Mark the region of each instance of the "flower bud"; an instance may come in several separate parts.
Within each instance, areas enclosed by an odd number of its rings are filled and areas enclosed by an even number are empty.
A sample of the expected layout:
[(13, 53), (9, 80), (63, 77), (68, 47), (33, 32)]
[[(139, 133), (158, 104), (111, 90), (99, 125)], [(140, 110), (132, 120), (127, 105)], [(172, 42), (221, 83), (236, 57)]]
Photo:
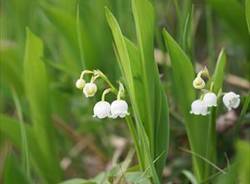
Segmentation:
[(223, 97), (223, 102), (225, 106), (226, 106), (228, 110), (236, 109), (240, 104), (240, 95), (237, 94), (233, 92), (230, 92), (226, 93)]
[(208, 108), (205, 103), (201, 100), (195, 100), (191, 105), (191, 109), (190, 113), (196, 115), (201, 115), (205, 116), (205, 115), (209, 114), (208, 109)]
[(86, 83), (83, 89), (83, 92), (86, 97), (90, 97), (94, 96), (97, 91), (97, 87), (95, 83), (91, 82), (90, 83)]
[(203, 101), (207, 107), (217, 106), (217, 97), (215, 93), (209, 92), (205, 94), (203, 98)]
[(199, 73), (198, 75), (204, 80), (206, 81), (207, 80), (210, 78), (209, 72), (207, 68), (208, 67), (204, 67)]
[(129, 115), (128, 110), (128, 105), (126, 101), (122, 100), (116, 100), (112, 102), (111, 107), (111, 116), (112, 118), (116, 118), (118, 117), (123, 118), (127, 115)]
[(76, 88), (80, 89), (84, 89), (83, 88), (85, 85), (85, 81), (82, 79), (78, 79), (75, 84)]
[(93, 110), (94, 114), (93, 117), (98, 117), (96, 118), (102, 119), (110, 116), (110, 104), (108, 102), (104, 101), (100, 101), (96, 103)]
[(196, 89), (203, 89), (205, 87), (205, 83), (203, 79), (199, 76), (197, 76), (193, 81), (193, 87)]

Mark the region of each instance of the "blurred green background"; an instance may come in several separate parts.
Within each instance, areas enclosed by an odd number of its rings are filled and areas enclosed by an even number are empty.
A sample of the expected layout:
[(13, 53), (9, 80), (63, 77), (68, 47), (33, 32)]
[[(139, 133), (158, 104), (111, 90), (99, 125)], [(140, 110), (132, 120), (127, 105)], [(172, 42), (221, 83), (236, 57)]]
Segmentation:
[[(132, 145), (126, 125), (122, 120), (110, 120), (100, 121), (92, 118), (92, 108), (95, 102), (101, 97), (99, 93), (95, 99), (85, 99), (73, 85), (83, 69), (101, 69), (114, 83), (119, 79), (120, 75), (113, 50), (112, 37), (104, 13), (104, 6), (109, 7), (119, 22), (124, 34), (132, 40), (136, 39), (130, 2), (126, 0), (26, 0), (1, 0), (0, 13), (1, 32), (0, 39), (0, 69), (1, 73), (0, 90), (0, 183), (56, 183), (71, 178), (90, 178), (110, 167), (113, 162), (123, 161), (129, 149)], [(170, 150), (163, 177), (174, 183), (188, 183), (181, 171), (191, 169), (190, 155), (180, 150), (180, 147), (187, 147), (187, 140), (182, 118), (177, 110), (174, 100), (170, 72), (169, 58), (162, 37), (162, 28), (165, 26), (198, 67), (206, 65), (212, 73), (216, 62), (216, 58), (221, 48), (225, 48), (228, 59), (224, 86), (224, 90), (233, 90), (242, 95), (243, 102), (249, 95), (250, 63), (250, 39), (246, 17), (249, 12), (246, 1), (240, 0), (185, 0), (152, 0), (156, 13), (155, 38), (155, 58), (158, 64), (162, 81), (170, 102), (171, 129)], [(246, 114), (242, 117), (239, 110), (230, 115), (223, 109), (217, 123), (225, 116), (229, 116), (230, 126), (226, 126), (224, 121), (223, 128), (218, 130), (218, 136), (219, 162), (221, 167), (225, 167), (228, 161), (235, 157), (235, 143), (239, 138), (250, 141), (250, 114), (248, 106)], [(249, 153), (249, 145), (241, 143), (239, 147)], [(32, 63), (34, 59), (43, 61), (38, 63)], [(42, 57), (35, 58), (35, 53)]]

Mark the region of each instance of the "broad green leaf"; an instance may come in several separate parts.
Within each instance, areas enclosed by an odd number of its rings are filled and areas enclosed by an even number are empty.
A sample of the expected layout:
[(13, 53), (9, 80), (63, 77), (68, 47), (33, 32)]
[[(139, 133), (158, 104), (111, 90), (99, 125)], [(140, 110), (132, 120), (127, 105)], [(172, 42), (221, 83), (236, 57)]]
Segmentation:
[[(133, 113), (136, 123), (136, 133), (139, 140), (134, 140), (139, 142), (137, 152), (140, 162), (142, 168), (151, 170), (154, 182), (158, 183), (158, 179), (161, 175), (165, 162), (168, 146), (169, 131), (168, 122), (168, 113), (167, 100), (161, 85), (158, 72), (157, 67), (154, 61), (153, 52), (154, 19), (154, 13), (152, 5), (147, 0), (134, 0), (132, 3), (133, 17), (134, 15), (138, 46), (125, 37), (124, 37), (116, 20), (112, 14), (107, 8), (106, 12), (106, 16), (114, 38), (116, 52), (119, 65), (128, 91), (128, 95), (131, 101)], [(149, 17), (147, 21), (143, 17), (146, 13)], [(155, 169), (158, 174), (156, 177)], [(152, 163), (156, 164), (153, 167)]]
[[(153, 47), (154, 25), (154, 13), (153, 8), (149, 1), (145, 0), (132, 0), (132, 6), (133, 14), (135, 22), (136, 31), (140, 54), (141, 72), (143, 86), (143, 90), (145, 95), (144, 99), (145, 109), (146, 118), (144, 122), (145, 129), (150, 140), (153, 140), (153, 123), (152, 125), (154, 110), (155, 110), (154, 105), (154, 97), (155, 93), (154, 88), (154, 77), (147, 74), (154, 72), (155, 66), (153, 55)], [(145, 22), (145, 14), (147, 14), (147, 19)]]
[(245, 11), (246, 19), (248, 27), (248, 30), (250, 34), (250, 0), (246, 0), (245, 3)]
[(216, 68), (215, 69), (212, 80), (213, 84), (213, 91), (216, 93), (218, 93), (221, 88), (223, 87), (224, 73), (226, 62), (226, 55), (224, 51), (224, 49), (222, 49), (217, 60)]
[(50, 95), (48, 85), (48, 81), (45, 66), (41, 58), (43, 55), (43, 44), (41, 40), (27, 29), (27, 35), (25, 52), (24, 65), (24, 75), (25, 91), (27, 96), (27, 100), (29, 104), (32, 124), (32, 128), (34, 132), (34, 137), (39, 145), (43, 154), (46, 159), (47, 163), (51, 163), (51, 168), (54, 172), (53, 177), (54, 182), (59, 181), (60, 177), (60, 171), (56, 149), (54, 139), (54, 128), (52, 125), (50, 114), (50, 103), (49, 99)]
[(164, 29), (163, 34), (170, 58), (173, 71), (173, 81), (177, 88), (175, 92), (183, 114), (185, 115), (189, 115), (190, 107), (190, 106), (192, 102), (195, 98), (195, 93), (193, 89), (192, 82), (195, 77), (193, 67), (191, 62), (187, 55), (186, 55), (180, 47), (170, 35), (166, 30), (165, 31)]
[[(130, 98), (134, 113), (141, 126), (141, 121), (140, 119), (138, 107), (136, 103), (136, 98), (134, 86), (134, 82), (137, 82), (136, 78), (139, 78), (139, 71), (141, 70), (137, 67), (141, 65), (135, 64), (139, 61), (133, 63), (134, 67), (131, 66), (129, 53), (133, 53), (136, 52), (132, 43), (129, 41), (125, 39), (115, 18), (112, 14), (107, 8), (106, 10), (106, 14), (107, 20), (110, 26), (114, 39), (115, 45), (115, 49), (118, 61), (122, 75), (124, 78), (127, 91), (128, 89), (128, 94)], [(137, 156), (140, 158), (137, 158), (141, 161), (139, 163), (141, 168), (145, 168), (145, 165), (143, 155), (138, 152), (142, 153), (141, 146), (138, 146), (137, 149)], [(134, 70), (135, 76), (135, 80), (133, 79), (132, 70)], [(131, 129), (134, 133), (135, 134), (139, 133), (135, 130)], [(139, 126), (138, 123), (133, 127)], [(141, 138), (139, 135), (135, 137)], [(128, 51), (127, 46), (128, 44), (128, 47), (130, 51)], [(139, 57), (134, 57), (134, 59), (135, 59)], [(141, 142), (138, 140), (133, 140), (136, 141)], [(134, 122), (130, 124), (132, 125)], [(138, 145), (140, 144), (134, 143)], [(130, 125), (129, 121), (128, 124)]]
[[(153, 7), (149, 1), (145, 0), (132, 0), (132, 7), (136, 30), (138, 45), (140, 53), (141, 73), (142, 82), (144, 91), (144, 102), (140, 101), (136, 101), (146, 108), (140, 108), (146, 112), (146, 116), (143, 120), (146, 131), (150, 141), (150, 145), (153, 155), (154, 160), (159, 156), (160, 158), (156, 163), (156, 168), (159, 176), (161, 176), (166, 157), (168, 145), (169, 128), (168, 125), (168, 115), (167, 100), (163, 90), (160, 83), (159, 74), (154, 60), (153, 51), (154, 39), (153, 41), (154, 33), (154, 11)], [(145, 14), (147, 14), (147, 19), (144, 18)], [(132, 60), (131, 63), (136, 62)]]
[[(170, 35), (165, 29), (163, 33), (164, 38), (167, 49), (170, 56), (172, 69), (172, 80), (174, 88), (174, 93), (175, 93), (178, 106), (185, 119), (185, 124), (190, 145), (192, 151), (204, 157), (206, 153), (208, 138), (207, 140), (208, 130), (208, 118), (206, 117), (195, 116), (190, 114), (190, 108), (191, 104), (195, 98), (195, 92), (192, 85), (192, 82), (195, 77), (193, 67), (190, 60), (174, 39)], [(193, 156), (193, 162), (194, 172), (198, 182), (202, 180), (202, 178), (206, 177), (204, 171), (205, 162)]]

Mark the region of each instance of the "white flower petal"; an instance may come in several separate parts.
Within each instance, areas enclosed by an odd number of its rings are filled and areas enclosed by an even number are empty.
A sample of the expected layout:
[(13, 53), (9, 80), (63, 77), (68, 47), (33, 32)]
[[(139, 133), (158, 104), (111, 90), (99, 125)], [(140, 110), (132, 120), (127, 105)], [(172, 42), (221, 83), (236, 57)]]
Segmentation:
[(236, 109), (240, 104), (240, 96), (237, 94), (233, 92), (230, 92), (226, 93), (223, 97), (223, 102), (225, 106), (226, 106), (229, 111), (233, 109)]
[(208, 114), (209, 112), (208, 113), (208, 108), (204, 102), (201, 100), (200, 99), (193, 101), (193, 103), (191, 105), (191, 109), (190, 113), (196, 115), (204, 115), (204, 116)]
[(89, 82), (91, 83), (86, 83), (83, 89), (83, 92), (86, 97), (90, 97), (94, 96), (97, 91), (97, 87), (95, 83)]
[(111, 115), (113, 118), (117, 118), (118, 117), (123, 118), (127, 115), (129, 114), (128, 111), (128, 105), (126, 101), (122, 100), (116, 100), (112, 102), (111, 107)]
[(79, 89), (83, 89), (83, 88), (85, 85), (85, 81), (82, 79), (78, 79), (75, 84), (75, 86)]
[(217, 106), (217, 97), (215, 93), (209, 92), (205, 94), (203, 98), (203, 101), (207, 107)]
[(203, 89), (205, 86), (205, 82), (201, 77), (197, 76), (193, 81), (193, 87), (196, 89)]
[(105, 101), (100, 101), (96, 103), (93, 110), (94, 114), (93, 116), (98, 118), (101, 119), (105, 118), (110, 116), (110, 109), (111, 107), (109, 103)]

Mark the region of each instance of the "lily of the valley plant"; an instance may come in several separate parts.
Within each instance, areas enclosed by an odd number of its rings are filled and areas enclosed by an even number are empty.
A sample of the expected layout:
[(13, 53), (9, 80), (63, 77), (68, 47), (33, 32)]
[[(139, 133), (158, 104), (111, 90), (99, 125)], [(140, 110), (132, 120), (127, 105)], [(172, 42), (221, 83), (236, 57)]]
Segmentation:
[(193, 88), (201, 90), (202, 95), (201, 93), (200, 99), (197, 99), (193, 101), (191, 105), (191, 109), (190, 113), (196, 115), (201, 115), (205, 116), (209, 114), (209, 108), (214, 106), (215, 108), (217, 105), (217, 101), (220, 96), (223, 95), (223, 102), (225, 106), (229, 111), (233, 109), (236, 109), (240, 104), (240, 96), (237, 94), (233, 92), (229, 92), (225, 93), (221, 92), (221, 90), (216, 94), (212, 91), (213, 85), (213, 81), (207, 89), (204, 87), (206, 87), (206, 83), (202, 76), (204, 76), (204, 78), (210, 78), (209, 72), (208, 71), (206, 67), (198, 73), (196, 77), (193, 81)]
[[(109, 86), (109, 88), (108, 88), (103, 91), (101, 101), (97, 102), (94, 107), (93, 109), (93, 113), (94, 113), (93, 117), (96, 117), (100, 119), (107, 118), (114, 118), (112, 119), (119, 118), (117, 117), (123, 118), (128, 115), (129, 115), (128, 110), (128, 105), (126, 101), (122, 99), (125, 95), (124, 87), (122, 83), (120, 81), (119, 84), (119, 88), (118, 90), (113, 86), (108, 78), (99, 70), (89, 71), (91, 70), (83, 70), (81, 74), (79, 79), (76, 81), (75, 85), (78, 89), (82, 90), (86, 98), (92, 97), (95, 96), (96, 92), (97, 92), (98, 88), (95, 82), (98, 78), (105, 81)], [(105, 101), (105, 97), (108, 93), (112, 93), (116, 95), (116, 100), (115, 100), (110, 104), (109, 102)], [(91, 75), (91, 78), (90, 82), (86, 83), (84, 79), (85, 74)]]

